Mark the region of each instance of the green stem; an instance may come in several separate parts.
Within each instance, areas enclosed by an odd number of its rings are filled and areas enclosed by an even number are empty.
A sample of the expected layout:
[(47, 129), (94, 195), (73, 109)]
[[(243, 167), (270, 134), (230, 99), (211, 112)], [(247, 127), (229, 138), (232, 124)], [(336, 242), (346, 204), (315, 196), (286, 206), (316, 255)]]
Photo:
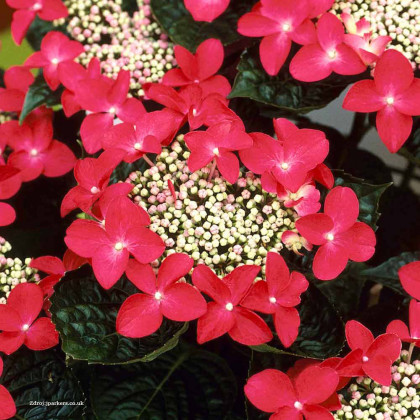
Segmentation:
[(415, 346), (415, 343), (411, 343), (409, 349), (408, 357), (407, 359), (407, 363), (410, 364), (411, 362), (411, 360)]
[(26, 420), (26, 419), (22, 417), (17, 414), (14, 415), (15, 419), (20, 420)]

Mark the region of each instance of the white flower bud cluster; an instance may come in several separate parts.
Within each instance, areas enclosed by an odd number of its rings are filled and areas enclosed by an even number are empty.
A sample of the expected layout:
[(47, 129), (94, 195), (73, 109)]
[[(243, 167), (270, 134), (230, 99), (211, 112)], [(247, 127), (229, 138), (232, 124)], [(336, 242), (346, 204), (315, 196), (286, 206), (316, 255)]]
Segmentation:
[[(132, 199), (146, 210), (151, 218), (151, 229), (161, 236), (167, 247), (167, 255), (176, 252), (184, 252), (191, 256), (197, 263), (204, 263), (220, 274), (232, 271), (236, 266), (244, 264), (255, 264), (263, 266), (263, 273), (267, 253), (271, 251), (280, 252), (284, 246), (281, 241), (282, 233), (287, 230), (295, 231), (295, 221), (298, 216), (293, 209), (286, 209), (275, 195), (262, 191), (260, 179), (251, 173), (241, 173), (237, 183), (232, 186), (216, 172), (212, 180), (208, 180), (211, 164), (195, 173), (188, 171), (187, 160), (190, 153), (186, 147), (182, 135), (157, 157), (156, 165), (143, 172), (133, 172), (127, 181), (135, 185), (132, 194)], [(171, 193), (170, 182), (175, 189), (176, 201)]]
[(342, 404), (342, 408), (334, 413), (334, 418), (338, 420), (346, 419), (381, 420), (420, 420), (420, 361), (407, 362), (408, 352), (403, 351), (400, 359), (392, 366), (392, 384), (388, 387), (379, 384), (369, 378), (363, 377), (357, 378), (340, 397)]
[(69, 18), (56, 21), (57, 25), (64, 24), (71, 37), (85, 45), (85, 52), (78, 59), (85, 67), (94, 56), (99, 59), (104, 74), (111, 78), (115, 79), (121, 69), (131, 72), (130, 91), (133, 96), (141, 97), (145, 94), (141, 87), (145, 83), (159, 82), (167, 70), (173, 68), (175, 64), (173, 45), (162, 31), (157, 23), (153, 21), (149, 4), (149, 0), (137, 0), (139, 9), (132, 16), (127, 12), (122, 10), (122, 0), (64, 0), (69, 12)]
[(412, 63), (414, 68), (419, 67), (420, 63), (420, 2), (411, 0), (351, 0), (343, 1), (337, 0), (333, 6), (333, 12), (339, 15), (343, 12), (353, 15), (356, 21), (365, 18), (371, 25), (371, 29), (373, 38), (380, 36), (389, 36), (393, 39), (390, 47), (402, 52)]
[(0, 237), (0, 304), (5, 304), (9, 295), (11, 290), (17, 285), (21, 283), (32, 282), (36, 282), (40, 280), (36, 270), (29, 267), (32, 258), (27, 258), (23, 261), (18, 258), (12, 258), (5, 256), (12, 248), (9, 242), (8, 242), (2, 237)]
[(16, 114), (14, 113), (4, 112), (0, 112), (0, 125), (6, 122), (16, 118)]

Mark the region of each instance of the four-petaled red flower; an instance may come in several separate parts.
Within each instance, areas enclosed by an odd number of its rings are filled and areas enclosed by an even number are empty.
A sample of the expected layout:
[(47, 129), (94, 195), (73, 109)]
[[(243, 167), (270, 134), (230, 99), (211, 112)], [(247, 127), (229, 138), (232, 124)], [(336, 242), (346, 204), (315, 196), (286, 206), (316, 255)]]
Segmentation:
[(29, 115), (23, 125), (19, 125), (18, 121), (9, 121), (2, 125), (0, 131), (1, 135), (7, 136), (10, 147), (14, 150), (9, 156), (8, 163), (9, 164), (21, 170), (20, 174), (22, 181), (30, 181), (43, 174), (48, 177), (56, 177), (61, 176), (70, 171), (76, 163), (76, 159), (72, 151), (65, 144), (53, 139), (53, 135), (52, 114), (46, 109), (42, 114)]
[(12, 8), (17, 9), (13, 14), (13, 18), (11, 26), (11, 30), (13, 39), (17, 45), (20, 45), (36, 15), (41, 19), (47, 21), (53, 21), (57, 19), (68, 17), (68, 11), (62, 0), (6, 0), (6, 3)]
[[(15, 416), (16, 412), (16, 406), (14, 401), (8, 390), (2, 385), (0, 385), (0, 420), (6, 420), (11, 418)], [(3, 372), (3, 361), (0, 357), (0, 377)]]
[(353, 377), (366, 375), (375, 381), (385, 386), (390, 386), (391, 382), (391, 364), (400, 357), (401, 347), (401, 342), (397, 336), (393, 334), (382, 334), (375, 339), (371, 331), (355, 320), (347, 322), (345, 330), (346, 332), (347, 343), (352, 351), (346, 356), (343, 359), (337, 367), (337, 371), (343, 376)]
[(277, 182), (288, 190), (294, 193), (307, 181), (309, 173), (324, 161), (328, 153), (329, 145), (324, 133), (318, 130), (306, 129), (299, 130), (295, 125), (285, 119), (274, 120), (274, 124), (277, 140), (263, 133), (250, 133), (254, 142), (252, 147), (240, 151), (240, 157), (245, 166), (256, 174), (262, 174), (262, 187), (268, 191), (277, 192)]
[(362, 222), (356, 222), (359, 215), (359, 202), (354, 191), (346, 187), (336, 187), (325, 197), (324, 212), (305, 216), (296, 221), (296, 227), (300, 234), (311, 243), (320, 246), (315, 255), (313, 263), (313, 271), (316, 277), (322, 280), (330, 280), (336, 278), (345, 268), (349, 259), (358, 262), (366, 261), (372, 257), (375, 251), (376, 239), (375, 234), (371, 227)]
[(233, 340), (246, 345), (259, 345), (272, 340), (272, 334), (269, 328), (262, 318), (253, 312), (241, 306), (241, 302), (248, 292), (260, 269), (258, 266), (246, 265), (235, 268), (230, 274), (221, 279), (208, 267), (204, 265), (199, 265), (194, 269), (192, 277), (193, 283), (200, 291), (213, 299), (207, 306), (207, 312), (198, 320), (197, 329), (197, 340), (200, 344), (219, 337), (227, 333)]
[(353, 75), (361, 73), (366, 70), (366, 66), (355, 51), (350, 47), (344, 43), (344, 27), (338, 18), (334, 15), (330, 13), (325, 13), (319, 20), (317, 24), (317, 41), (308, 45), (304, 45), (297, 53), (292, 60), (290, 66), (290, 72), (293, 77), (298, 80), (308, 82), (312, 82), (321, 80), (327, 77), (333, 72), (343, 75)]
[(53, 324), (49, 318), (45, 317), (37, 318), (42, 309), (44, 300), (42, 289), (38, 285), (31, 283), (21, 283), (12, 289), (7, 300), (7, 304), (0, 304), (0, 328), (3, 332), (0, 335), (0, 350), (8, 355), (14, 352), (24, 344), (31, 350), (44, 350), (53, 347), (58, 344), (58, 334)]
[(266, 0), (261, 0), (258, 7), (254, 7), (254, 9), (240, 18), (238, 22), (238, 32), (243, 35), (253, 37), (264, 37), (260, 44), (260, 56), (263, 67), (269, 75), (276, 75), (284, 63), (290, 51), (292, 41), (302, 45), (316, 42), (316, 36), (315, 27), (310, 18), (315, 16), (312, 15), (311, 2), (304, 0), (284, 0), (280, 1)]
[(252, 404), (261, 410), (270, 413), (274, 413), (269, 420), (301, 420), (304, 418), (307, 420), (333, 420), (332, 414), (324, 407), (321, 404), (326, 401), (329, 397), (335, 393), (339, 381), (339, 377), (335, 370), (328, 367), (310, 366), (305, 369), (292, 380), (284, 373), (274, 369), (267, 369), (250, 377), (245, 387), (245, 394)]
[(413, 299), (410, 303), (409, 310), (409, 329), (403, 321), (399, 320), (395, 320), (390, 323), (387, 328), (387, 333), (394, 334), (399, 337), (401, 341), (409, 343), (414, 343), (418, 347), (420, 347), (420, 303)]
[(266, 271), (266, 281), (257, 281), (251, 288), (249, 292), (241, 302), (241, 306), (260, 312), (269, 314), (273, 314), (274, 323), (276, 331), (280, 340), (285, 347), (290, 347), (297, 338), (300, 321), (299, 314), (295, 307), (301, 301), (300, 296), (308, 287), (308, 282), (303, 275), (295, 271), (290, 274), (289, 270), (283, 258), (278, 254), (270, 251), (267, 256)]
[(415, 299), (420, 300), (420, 261), (416, 261), (405, 265), (399, 269), (398, 274), (402, 285), (405, 291), (409, 294)]
[(202, 89), (204, 97), (210, 94), (218, 93), (225, 98), (230, 92), (231, 87), (228, 81), (224, 76), (216, 75), (222, 65), (224, 57), (224, 53), (223, 46), (220, 40), (214, 39), (208, 39), (199, 45), (194, 55), (184, 47), (177, 45), (174, 49), (177, 63), (180, 68), (169, 70), (163, 77), (162, 83), (166, 85), (175, 87), (196, 84)]
[(135, 294), (129, 297), (122, 305), (117, 316), (116, 327), (118, 333), (128, 337), (140, 338), (152, 334), (160, 328), (164, 317), (174, 321), (183, 322), (190, 321), (198, 318), (206, 312), (206, 303), (203, 297), (195, 287), (188, 283), (178, 281), (189, 273), (194, 263), (193, 259), (185, 254), (175, 253), (167, 257), (162, 263), (158, 271), (157, 278), (151, 266), (141, 264), (131, 259), (127, 269), (127, 276), (143, 293)]
[(239, 150), (249, 149), (252, 145), (252, 138), (246, 133), (242, 124), (235, 122), (222, 122), (212, 126), (205, 131), (190, 132), (185, 135), (185, 141), (191, 153), (188, 159), (188, 167), (192, 173), (199, 170), (213, 161), (221, 174), (231, 184), (235, 183), (239, 175), (239, 160), (233, 152)]
[(231, 0), (184, 0), (185, 7), (191, 14), (195, 21), (211, 22), (223, 13), (227, 8)]
[(374, 72), (374, 80), (363, 80), (355, 83), (351, 88), (344, 99), (343, 108), (350, 111), (366, 113), (377, 112), (376, 119), (376, 125), (379, 136), (391, 153), (397, 152), (409, 137), (413, 126), (412, 116), (420, 116), (420, 79), (414, 77), (413, 70), (409, 61), (403, 54), (391, 49), (384, 52), (378, 60)]
[(91, 220), (75, 220), (67, 230), (65, 240), (68, 247), (79, 256), (86, 258), (92, 258), (92, 265), (94, 273), (99, 283), (106, 289), (112, 287), (120, 278), (126, 269), (128, 264), (130, 254), (142, 264), (150, 263), (162, 255), (165, 246), (160, 236), (145, 227), (151, 222), (148, 214), (140, 207), (126, 197), (122, 196), (116, 198), (110, 203), (105, 215), (104, 223)]
[(26, 93), (29, 87), (34, 82), (34, 78), (29, 69), (22, 66), (13, 66), (4, 72), (4, 80), (5, 88), (0, 88), (0, 110), (7, 112), (20, 112), (23, 106)]
[(60, 84), (59, 71), (61, 64), (70, 61), (72, 61), (85, 51), (82, 44), (76, 41), (71, 40), (61, 32), (51, 31), (43, 39), (41, 43), (41, 50), (32, 54), (25, 62), (25, 66), (32, 68), (42, 68), (45, 80), (52, 90), (56, 90)]

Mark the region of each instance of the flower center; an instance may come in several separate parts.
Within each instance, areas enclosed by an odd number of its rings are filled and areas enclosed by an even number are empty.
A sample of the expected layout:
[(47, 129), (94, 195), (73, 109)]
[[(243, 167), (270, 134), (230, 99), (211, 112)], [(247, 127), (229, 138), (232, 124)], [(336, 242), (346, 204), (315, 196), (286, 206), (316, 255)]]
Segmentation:
[(99, 192), (99, 189), (95, 186), (93, 186), (90, 191), (92, 194), (95, 194)]
[(162, 298), (163, 297), (161, 292), (157, 291), (154, 295), (154, 298), (157, 300), (161, 300)]
[(121, 251), (124, 247), (124, 246), (122, 242), (117, 242), (114, 247), (116, 249), (114, 250)]
[(394, 98), (395, 97), (387, 97), (386, 99), (386, 103), (389, 105), (393, 105), (395, 101)]
[(368, 362), (369, 360), (370, 359), (366, 356), (363, 356), (362, 360), (364, 361), (362, 362)]
[(294, 407), (298, 410), (302, 410), (303, 406), (301, 402), (297, 401), (294, 403)]
[(52, 64), (57, 65), (59, 63), (59, 59), (57, 58), (53, 58), (51, 61)]
[(233, 304), (229, 302), (230, 303), (227, 303), (225, 307), (227, 309), (225, 310), (232, 311), (234, 306), (233, 305)]
[(284, 170), (288, 170), (289, 168), (289, 164), (285, 162), (284, 161), (281, 165), (281, 168)]
[(337, 53), (336, 50), (329, 50), (327, 53), (328, 57), (332, 60), (336, 58), (337, 57)]
[(33, 156), (37, 156), (38, 154), (38, 153), (37, 149), (33, 149), (30, 151), (30, 155)]
[(33, 11), (37, 11), (41, 9), (42, 7), (43, 6), (39, 3), (35, 3), (32, 8)]
[(326, 236), (326, 239), (329, 241), (333, 241), (334, 239), (334, 235), (332, 233), (328, 233)]
[(116, 112), (116, 108), (115, 107), (111, 107), (108, 111), (110, 113), (115, 114)]
[(269, 299), (270, 303), (274, 303), (273, 304), (277, 302), (275, 301), (277, 301), (275, 297), (270, 297)]
[(288, 23), (284, 23), (282, 26), (282, 30), (285, 32), (289, 32), (291, 29), (291, 25)]
[(220, 153), (218, 148), (217, 147), (213, 149), (213, 153), (215, 156), (219, 156), (219, 152)]
[(141, 148), (141, 144), (138, 142), (137, 141), (134, 145), (134, 149), (136, 150), (140, 150)]
[(27, 331), (29, 328), (30, 327), (29, 324), (24, 324), (21, 329), (23, 330), (21, 331)]

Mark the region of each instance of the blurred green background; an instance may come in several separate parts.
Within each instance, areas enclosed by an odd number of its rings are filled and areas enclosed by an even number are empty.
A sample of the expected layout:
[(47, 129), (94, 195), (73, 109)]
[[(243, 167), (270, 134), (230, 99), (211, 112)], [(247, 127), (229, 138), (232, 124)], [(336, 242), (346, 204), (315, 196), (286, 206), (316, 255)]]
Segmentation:
[(11, 37), (10, 28), (11, 19), (13, 11), (6, 5), (4, 0), (0, 0), (0, 41), (1, 45), (0, 52), (0, 68), (5, 69), (13, 65), (21, 65), (30, 54), (33, 51), (25, 39), (20, 47), (16, 46)]

